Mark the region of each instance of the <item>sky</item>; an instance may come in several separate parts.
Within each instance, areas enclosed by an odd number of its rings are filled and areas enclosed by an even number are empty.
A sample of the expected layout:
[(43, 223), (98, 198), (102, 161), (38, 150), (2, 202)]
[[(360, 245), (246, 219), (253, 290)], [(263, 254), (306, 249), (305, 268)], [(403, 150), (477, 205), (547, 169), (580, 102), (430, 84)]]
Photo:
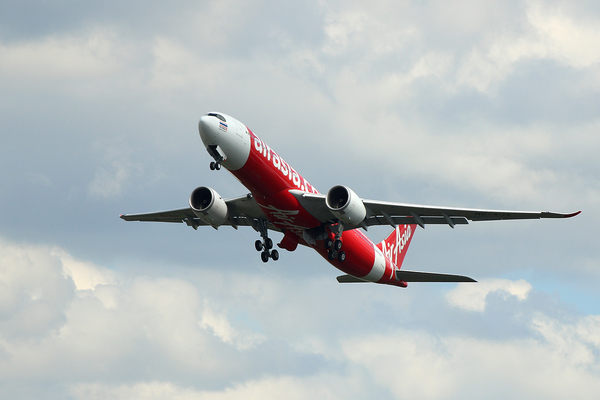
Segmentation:
[[(15, 399), (317, 399), (506, 399), (596, 399), (600, 389), (600, 174), (600, 10), (594, 1), (539, 0), (373, 1), (115, 1), (26, 1), (0, 3), (0, 397)], [(241, 120), (323, 193), (336, 184), (348, 185), (362, 198), (442, 206), (583, 213), (573, 219), (471, 223), (467, 226), (429, 226), (416, 232), (403, 268), (473, 276), (478, 284), (411, 284), (405, 289), (372, 284), (337, 284), (339, 272), (311, 250), (281, 251), (279, 261), (263, 264), (253, 245), (259, 235), (250, 228), (191, 229), (182, 224), (123, 222), (119, 214), (184, 208), (194, 187), (209, 186), (228, 199), (248, 192), (227, 170), (212, 171), (196, 127), (200, 115), (217, 110)], [(372, 227), (367, 234), (380, 242), (392, 228)]]

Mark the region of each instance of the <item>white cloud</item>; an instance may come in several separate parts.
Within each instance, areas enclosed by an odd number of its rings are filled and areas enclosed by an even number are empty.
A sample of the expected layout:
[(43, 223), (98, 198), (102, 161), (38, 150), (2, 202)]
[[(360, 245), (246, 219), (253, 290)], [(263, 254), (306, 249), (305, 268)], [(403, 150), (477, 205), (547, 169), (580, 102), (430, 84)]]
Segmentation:
[(53, 248), (50, 252), (49, 256), (58, 258), (62, 265), (63, 273), (67, 276), (72, 279), (77, 290), (94, 290), (97, 285), (114, 285), (116, 282), (116, 275), (114, 271), (104, 268), (97, 267), (91, 263), (79, 261), (60, 248)]
[(533, 1), (526, 4), (527, 27), (520, 35), (510, 31), (493, 39), (490, 43), (484, 42), (476, 45), (468, 56), (461, 61), (457, 77), (457, 83), (471, 86), (482, 92), (496, 91), (497, 85), (513, 71), (517, 63), (525, 60), (548, 59), (576, 68), (590, 68), (597, 69), (596, 65), (600, 58), (600, 30), (596, 24), (578, 21), (564, 12), (563, 8), (550, 6), (544, 2), (538, 1)]
[(482, 398), (499, 399), (506, 398), (525, 399), (536, 397), (559, 399), (566, 397), (593, 399), (600, 388), (600, 372), (596, 356), (599, 347), (569, 334), (577, 325), (568, 325), (555, 320), (544, 326), (544, 338), (497, 341), (467, 337), (439, 335), (431, 332), (399, 330), (387, 334), (349, 340), (345, 343), (344, 352), (347, 357), (363, 367), (376, 383), (390, 389), (394, 397), (409, 397), (414, 399), (461, 398)]
[(51, 81), (63, 83), (97, 78), (112, 74), (122, 66), (124, 60), (129, 60), (127, 52), (118, 45), (119, 41), (113, 32), (97, 30), (85, 37), (71, 36), (50, 36), (33, 41), (7, 44), (0, 43), (0, 76), (5, 85), (10, 85), (10, 82), (27, 84)]
[(577, 68), (590, 67), (600, 61), (600, 29), (596, 23), (591, 23), (587, 21), (577, 20), (572, 16), (566, 13), (563, 7), (550, 7), (540, 1), (530, 2), (527, 12), (528, 18), (534, 29), (540, 44), (540, 55), (551, 58)]
[(205, 329), (209, 329), (225, 343), (232, 344), (239, 350), (247, 350), (255, 347), (266, 339), (264, 335), (256, 333), (239, 331), (232, 326), (226, 314), (222, 312), (220, 313), (216, 312), (209, 302), (205, 300), (200, 326)]
[(532, 289), (532, 285), (525, 280), (513, 281), (505, 279), (485, 279), (473, 285), (459, 285), (454, 289), (447, 293), (446, 298), (449, 303), (454, 306), (469, 311), (485, 312), (486, 299), (489, 294), (497, 292), (502, 293), (505, 299), (508, 296), (514, 296), (520, 301), (526, 300), (529, 294)]
[(16, 244), (1, 240), (0, 248), (0, 381), (19, 376), (39, 381), (72, 379), (95, 380), (130, 373), (129, 368), (133, 368), (132, 377), (151, 374), (149, 368), (186, 374), (195, 373), (223, 374), (231, 360), (222, 359), (220, 352), (243, 351), (254, 347), (265, 339), (247, 329), (239, 329), (226, 318), (227, 311), (219, 312), (212, 302), (201, 297), (197, 287), (179, 279), (139, 277), (132, 279), (119, 279), (113, 271), (75, 258), (63, 249), (44, 246)]
[(41, 338), (48, 335), (59, 327), (65, 320), (64, 310), (74, 290), (73, 283), (63, 278), (62, 263), (55, 257), (50, 256), (50, 248), (16, 244), (0, 238), (0, 310), (1, 314), (0, 323), (0, 331), (5, 338)]
[(101, 165), (97, 168), (94, 178), (88, 185), (88, 194), (90, 197), (107, 199), (119, 197), (124, 189), (134, 181), (142, 176), (145, 169), (143, 164), (132, 160), (132, 149), (128, 148), (124, 143), (122, 146), (111, 145), (104, 149), (104, 156)]
[[(2, 293), (2, 325), (0, 347), (6, 356), (0, 360), (0, 378), (42, 381), (67, 381), (68, 394), (77, 399), (132, 398), (148, 399), (163, 398), (187, 399), (200, 397), (209, 399), (250, 398), (360, 398), (376, 392), (392, 398), (407, 396), (417, 399), (448, 397), (503, 397), (526, 398), (541, 395), (547, 398), (563, 398), (569, 386), (576, 387), (575, 395), (585, 398), (600, 385), (597, 355), (600, 345), (598, 316), (573, 316), (563, 320), (540, 311), (522, 313), (518, 328), (530, 332), (527, 337), (497, 336), (492, 340), (459, 326), (449, 330), (411, 326), (416, 315), (426, 314), (428, 320), (438, 320), (447, 309), (443, 297), (422, 293), (416, 288), (404, 290), (375, 286), (337, 286), (332, 279), (282, 280), (265, 271), (231, 276), (226, 270), (206, 270), (186, 275), (188, 279), (141, 276), (130, 278), (73, 257), (63, 250), (44, 246), (18, 245), (4, 241), (0, 247), (0, 284), (11, 291)], [(454, 307), (481, 315), (478, 325), (495, 318), (485, 306), (489, 293), (501, 293), (508, 308), (513, 297), (529, 308), (536, 305), (526, 301), (534, 288), (526, 281), (490, 280), (471, 285), (459, 285), (448, 293), (445, 300)], [(48, 298), (48, 293), (57, 293), (47, 305), (54, 319), (32, 310), (37, 302)], [(286, 359), (281, 370), (266, 367), (283, 349)], [(23, 329), (23, 321), (38, 328), (37, 340), (21, 340), (33, 333)], [(315, 359), (302, 368), (308, 356)], [(219, 383), (207, 388), (211, 379)]]
[(249, 399), (254, 400), (276, 400), (284, 398), (292, 400), (309, 399), (359, 399), (369, 394), (362, 392), (356, 393), (358, 383), (348, 382), (343, 376), (320, 374), (313, 377), (294, 377), (290, 376), (274, 377), (267, 377), (238, 384), (221, 391), (199, 390), (181, 386), (168, 382), (142, 382), (131, 385), (114, 386), (96, 383), (76, 385), (71, 391), (74, 398), (78, 400), (96, 400), (117, 398), (124, 400), (157, 400), (166, 398), (176, 400), (190, 400), (194, 399), (217, 400)]

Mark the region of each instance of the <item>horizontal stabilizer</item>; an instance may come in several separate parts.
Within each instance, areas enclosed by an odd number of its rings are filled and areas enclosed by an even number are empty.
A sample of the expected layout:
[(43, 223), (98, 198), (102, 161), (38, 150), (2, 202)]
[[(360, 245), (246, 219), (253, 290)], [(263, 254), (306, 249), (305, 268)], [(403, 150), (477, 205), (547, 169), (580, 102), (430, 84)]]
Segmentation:
[(405, 282), (478, 282), (473, 279), (469, 277), (458, 275), (445, 274), (425, 272), (408, 271), (400, 270), (396, 270), (396, 279), (401, 280)]
[(359, 278), (349, 275), (341, 275), (336, 278), (339, 283), (368, 283), (369, 281)]

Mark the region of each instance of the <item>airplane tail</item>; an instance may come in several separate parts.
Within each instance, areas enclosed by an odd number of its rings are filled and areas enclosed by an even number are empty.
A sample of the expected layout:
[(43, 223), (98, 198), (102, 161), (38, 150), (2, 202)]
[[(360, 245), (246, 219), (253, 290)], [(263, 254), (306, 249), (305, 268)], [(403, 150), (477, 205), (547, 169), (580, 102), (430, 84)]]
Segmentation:
[(404, 259), (417, 226), (418, 225), (399, 225), (391, 232), (389, 236), (376, 246), (382, 250), (384, 255), (394, 263), (397, 268), (400, 268)]
[[(411, 225), (398, 225), (387, 238), (380, 243), (376, 245), (383, 253), (395, 266), (395, 275), (397, 286), (406, 287), (407, 282), (477, 282), (468, 276), (412, 271), (400, 270), (400, 269), (417, 226), (415, 223)], [(336, 278), (341, 283), (360, 282), (370, 282), (362, 278), (358, 278), (350, 275), (343, 275)]]

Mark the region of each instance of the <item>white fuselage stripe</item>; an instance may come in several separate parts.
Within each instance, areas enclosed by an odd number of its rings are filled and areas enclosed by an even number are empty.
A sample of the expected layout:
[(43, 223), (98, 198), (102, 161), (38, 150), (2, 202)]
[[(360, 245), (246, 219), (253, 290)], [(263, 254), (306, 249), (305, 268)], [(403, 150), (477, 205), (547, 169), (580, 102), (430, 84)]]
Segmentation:
[(361, 278), (372, 282), (376, 282), (380, 280), (383, 276), (385, 272), (386, 261), (384, 256), (380, 249), (373, 245), (375, 256), (374, 265), (370, 272), (365, 276)]

